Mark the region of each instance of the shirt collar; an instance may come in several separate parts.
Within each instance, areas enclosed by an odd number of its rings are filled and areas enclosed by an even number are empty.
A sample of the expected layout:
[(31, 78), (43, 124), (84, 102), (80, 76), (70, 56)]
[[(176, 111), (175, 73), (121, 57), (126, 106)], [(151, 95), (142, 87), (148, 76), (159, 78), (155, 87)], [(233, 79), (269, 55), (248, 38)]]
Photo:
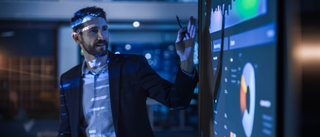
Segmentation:
[[(82, 70), (81, 68), (82, 74), (83, 75), (85, 75), (89, 73), (91, 71), (87, 69), (86, 66), (86, 60), (84, 60), (82, 64)], [(105, 65), (106, 67), (109, 62), (109, 51), (107, 54), (108, 58), (107, 56), (107, 64)], [(103, 65), (103, 67), (104, 67), (104, 66)]]

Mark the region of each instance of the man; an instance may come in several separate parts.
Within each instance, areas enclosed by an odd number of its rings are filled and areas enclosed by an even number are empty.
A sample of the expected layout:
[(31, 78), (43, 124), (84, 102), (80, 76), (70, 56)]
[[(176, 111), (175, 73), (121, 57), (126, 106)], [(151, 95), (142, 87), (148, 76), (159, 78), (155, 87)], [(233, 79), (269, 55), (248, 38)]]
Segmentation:
[(180, 57), (181, 61), (181, 67), (178, 71), (176, 79), (173, 84), (161, 78), (148, 64), (146, 59), (142, 55), (114, 54), (108, 51), (109, 36), (105, 13), (101, 8), (93, 7), (87, 7), (76, 12), (71, 20), (71, 26), (73, 30), (72, 36), (75, 42), (79, 44), (84, 53), (85, 61), (61, 75), (60, 86), (60, 117), (59, 136), (70, 136), (75, 137), (79, 136), (98, 137), (154, 137), (149, 121), (146, 108), (146, 101), (147, 97), (153, 98), (161, 103), (171, 109), (180, 109), (187, 108), (191, 100), (193, 92), (198, 80), (197, 73), (193, 66), (193, 49), (195, 41), (195, 35), (196, 31), (195, 20), (191, 16), (188, 27), (179, 30), (176, 44), (177, 53)]

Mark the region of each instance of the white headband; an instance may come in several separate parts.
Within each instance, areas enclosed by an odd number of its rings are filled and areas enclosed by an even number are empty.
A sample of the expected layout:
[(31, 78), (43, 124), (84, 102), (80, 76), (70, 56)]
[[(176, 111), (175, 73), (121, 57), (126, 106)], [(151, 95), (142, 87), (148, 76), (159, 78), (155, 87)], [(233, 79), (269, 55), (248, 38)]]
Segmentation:
[(94, 26), (88, 25), (90, 26), (87, 26), (81, 29), (76, 29), (78, 30), (74, 31), (78, 33), (86, 31), (93, 27)]
[(71, 28), (73, 28), (79, 25), (91, 20), (93, 18), (91, 17), (96, 17), (100, 15), (100, 13), (96, 14), (92, 13), (88, 15), (75, 21), (71, 23)]

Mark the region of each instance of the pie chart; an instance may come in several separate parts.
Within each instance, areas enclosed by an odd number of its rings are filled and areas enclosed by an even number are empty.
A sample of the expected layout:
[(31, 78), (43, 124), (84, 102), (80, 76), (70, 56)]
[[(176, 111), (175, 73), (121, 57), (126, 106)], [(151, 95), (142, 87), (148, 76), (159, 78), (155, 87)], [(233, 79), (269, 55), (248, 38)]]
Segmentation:
[[(254, 122), (255, 104), (255, 93), (256, 95), (255, 86), (255, 76), (254, 69), (251, 63), (246, 63), (243, 69), (242, 76), (241, 75), (240, 94), (240, 104), (242, 119), (242, 123), (244, 131), (247, 137), (251, 137)], [(249, 98), (247, 98), (248, 96), (249, 94)], [(246, 102), (248, 101), (249, 103)], [(246, 105), (248, 104), (249, 106)]]

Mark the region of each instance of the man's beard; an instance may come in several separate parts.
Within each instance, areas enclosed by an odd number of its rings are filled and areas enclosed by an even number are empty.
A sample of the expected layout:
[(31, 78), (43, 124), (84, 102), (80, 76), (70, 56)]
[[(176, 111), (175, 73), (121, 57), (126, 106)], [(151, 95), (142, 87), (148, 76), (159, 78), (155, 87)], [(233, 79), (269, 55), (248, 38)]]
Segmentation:
[[(96, 42), (92, 45), (88, 45), (84, 44), (86, 42), (82, 41), (82, 43), (83, 47), (86, 52), (92, 55), (97, 57), (101, 57), (106, 55), (108, 51), (108, 42), (105, 40), (100, 40)], [(98, 45), (102, 45), (100, 44), (104, 44), (106, 49), (105, 50), (103, 49), (100, 51), (96, 51), (96, 46)]]

